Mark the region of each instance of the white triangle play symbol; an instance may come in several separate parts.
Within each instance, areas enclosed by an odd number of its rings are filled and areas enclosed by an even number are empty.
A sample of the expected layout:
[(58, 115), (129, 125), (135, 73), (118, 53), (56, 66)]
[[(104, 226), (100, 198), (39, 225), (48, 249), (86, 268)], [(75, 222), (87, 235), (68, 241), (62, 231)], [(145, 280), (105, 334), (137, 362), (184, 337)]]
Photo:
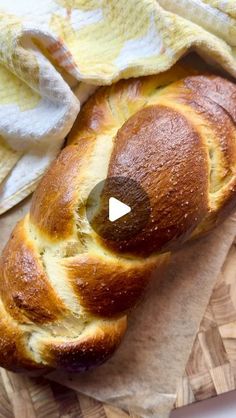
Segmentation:
[(113, 197), (109, 198), (109, 219), (112, 223), (122, 217), (131, 212), (131, 207), (130, 207), (117, 199)]

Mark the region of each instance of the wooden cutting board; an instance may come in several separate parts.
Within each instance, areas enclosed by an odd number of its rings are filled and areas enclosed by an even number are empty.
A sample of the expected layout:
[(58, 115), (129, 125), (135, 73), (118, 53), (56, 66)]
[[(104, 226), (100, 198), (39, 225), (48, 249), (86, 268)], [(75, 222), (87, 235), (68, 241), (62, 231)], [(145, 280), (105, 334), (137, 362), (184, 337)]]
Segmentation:
[[(234, 244), (231, 248), (225, 262), (221, 273), (218, 279), (195, 341), (185, 372), (177, 392), (176, 408), (198, 401), (212, 397), (236, 388), (236, 245)], [(56, 418), (60, 417), (69, 418), (125, 418), (129, 417), (138, 418), (132, 411), (126, 412), (117, 409), (112, 406), (101, 403), (85, 396), (54, 382), (50, 382), (43, 378), (29, 378), (25, 376), (15, 375), (0, 368), (0, 418)]]
[(236, 244), (234, 243), (231, 248), (219, 276), (203, 319), (192, 350), (183, 378), (177, 393), (177, 399), (176, 406), (182, 406), (187, 405), (193, 402), (203, 400), (236, 389)]

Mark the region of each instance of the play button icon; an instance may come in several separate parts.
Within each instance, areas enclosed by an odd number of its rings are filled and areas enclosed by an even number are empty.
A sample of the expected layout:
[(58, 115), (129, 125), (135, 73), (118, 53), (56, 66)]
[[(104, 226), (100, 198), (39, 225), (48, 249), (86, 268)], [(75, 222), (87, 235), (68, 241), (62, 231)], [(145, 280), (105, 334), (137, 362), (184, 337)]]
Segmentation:
[(109, 177), (105, 180), (98, 183), (91, 191), (88, 197), (86, 205), (86, 213), (88, 221), (96, 233), (105, 240), (120, 242), (125, 241), (138, 234), (148, 223), (150, 216), (150, 206), (149, 197), (140, 184), (130, 178), (120, 177)]
[(113, 197), (112, 196), (109, 200), (109, 220), (112, 222), (116, 221), (130, 212), (131, 212), (131, 207), (127, 205), (119, 200)]

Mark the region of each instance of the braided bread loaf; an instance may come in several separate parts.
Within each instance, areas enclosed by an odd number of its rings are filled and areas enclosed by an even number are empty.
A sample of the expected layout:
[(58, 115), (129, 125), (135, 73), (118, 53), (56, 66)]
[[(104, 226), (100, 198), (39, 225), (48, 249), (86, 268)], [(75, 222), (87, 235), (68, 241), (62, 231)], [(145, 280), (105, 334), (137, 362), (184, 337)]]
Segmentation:
[[(105, 361), (114, 351), (120, 342), (126, 328), (126, 315), (140, 297), (148, 282), (152, 270), (166, 258), (166, 253), (179, 247), (181, 243), (205, 233), (225, 217), (236, 204), (236, 85), (218, 76), (190, 74), (190, 70), (177, 65), (172, 70), (160, 75), (122, 81), (110, 87), (100, 88), (83, 108), (69, 139), (69, 144), (53, 164), (41, 182), (34, 196), (30, 213), (16, 227), (1, 257), (0, 318), (0, 365), (14, 371), (59, 368), (77, 371), (86, 369)], [(89, 192), (97, 182), (110, 176), (125, 176), (138, 182), (148, 192), (152, 210), (150, 220), (139, 234), (117, 243), (103, 239), (94, 232), (86, 219), (85, 206)]]

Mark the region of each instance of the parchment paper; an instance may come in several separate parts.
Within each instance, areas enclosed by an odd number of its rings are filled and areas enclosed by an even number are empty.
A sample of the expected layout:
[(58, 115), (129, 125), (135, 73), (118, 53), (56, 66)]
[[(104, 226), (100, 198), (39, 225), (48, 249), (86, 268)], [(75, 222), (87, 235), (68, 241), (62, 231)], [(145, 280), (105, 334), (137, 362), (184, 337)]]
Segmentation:
[[(173, 407), (175, 400), (178, 382), (184, 373), (185, 367), (199, 326), (216, 280), (236, 233), (236, 216), (233, 216), (207, 237), (189, 245), (171, 257), (171, 261), (165, 269), (155, 273), (152, 283), (145, 295), (143, 300), (131, 315), (129, 321), (129, 328), (125, 338), (118, 351), (110, 361), (99, 368), (80, 375), (55, 372), (50, 374), (48, 378), (53, 380), (103, 401), (109, 402), (145, 417), (166, 418)], [(0, 251), (6, 242), (15, 223), (27, 212), (29, 205), (28, 200), (19, 207), (0, 217)]]
[(183, 376), (186, 364), (197, 332), (221, 268), (234, 239), (236, 232), (236, 216), (232, 217), (207, 237), (190, 244), (173, 256), (165, 271), (157, 272), (143, 300), (130, 317), (128, 331), (124, 340), (119, 349), (112, 359), (98, 369), (80, 375), (55, 372), (50, 374), (49, 378), (93, 397), (99, 400), (111, 403), (145, 417), (168, 418), (175, 402), (177, 388), (179, 379)]

